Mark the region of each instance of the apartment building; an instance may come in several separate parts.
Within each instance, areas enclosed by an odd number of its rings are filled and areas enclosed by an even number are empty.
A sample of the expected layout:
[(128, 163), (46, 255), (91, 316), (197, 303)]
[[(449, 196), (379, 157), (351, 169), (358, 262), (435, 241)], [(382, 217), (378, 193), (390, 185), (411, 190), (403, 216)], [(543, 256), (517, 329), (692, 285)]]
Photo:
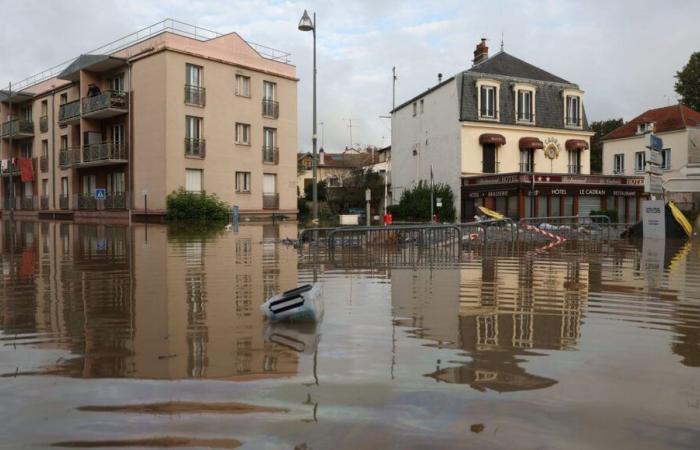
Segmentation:
[(443, 81), (441, 73), (436, 85), (396, 107), (392, 112), (392, 198), (399, 199), (403, 191), (434, 174), (434, 181), (447, 183), (455, 194), (455, 207), (462, 220), (470, 220), (482, 205), (514, 218), (571, 215), (589, 215), (590, 211), (607, 208), (623, 197), (631, 222), (639, 213), (639, 199), (643, 189), (643, 179), (639, 177), (603, 177), (590, 174), (590, 138), (593, 134), (589, 128), (584, 106), (584, 92), (578, 85), (502, 51), (490, 57), (485, 39), (476, 46), (472, 67)]
[(647, 110), (603, 137), (603, 173), (607, 175), (642, 175), (647, 171), (648, 135), (652, 132), (663, 140), (661, 172), (667, 197), (686, 209), (700, 208), (700, 113), (681, 104)]
[(296, 199), (297, 87), (296, 68), (289, 63), (289, 54), (245, 41), (237, 33), (220, 34), (169, 19), (22, 81), (0, 92), (0, 115), (4, 121), (0, 132), (1, 190), (4, 211), (14, 208), (20, 215), (61, 216), (68, 218), (120, 218), (165, 213), (167, 195), (181, 187), (188, 191), (214, 193), (231, 205), (238, 205), (242, 214), (296, 214)]

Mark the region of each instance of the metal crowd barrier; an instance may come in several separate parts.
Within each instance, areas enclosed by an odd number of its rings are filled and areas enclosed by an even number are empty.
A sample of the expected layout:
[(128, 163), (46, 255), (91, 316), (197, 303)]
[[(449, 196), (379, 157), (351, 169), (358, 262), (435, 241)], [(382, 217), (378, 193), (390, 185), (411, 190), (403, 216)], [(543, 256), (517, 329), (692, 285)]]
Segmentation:
[(404, 225), (374, 226), (364, 227), (360, 226), (336, 228), (328, 233), (327, 241), (330, 251), (339, 246), (346, 248), (369, 248), (380, 251), (384, 248), (389, 247), (393, 248), (405, 246), (430, 248), (453, 245), (459, 246), (461, 241), (461, 229), (455, 225), (445, 225), (426, 224), (422, 225)]
[(554, 236), (563, 238), (569, 240), (610, 240), (615, 234), (616, 229), (611, 222), (609, 217), (604, 215), (593, 215), (589, 216), (565, 216), (531, 217), (520, 219), (518, 223), (519, 227), (518, 237), (522, 240), (549, 240)]

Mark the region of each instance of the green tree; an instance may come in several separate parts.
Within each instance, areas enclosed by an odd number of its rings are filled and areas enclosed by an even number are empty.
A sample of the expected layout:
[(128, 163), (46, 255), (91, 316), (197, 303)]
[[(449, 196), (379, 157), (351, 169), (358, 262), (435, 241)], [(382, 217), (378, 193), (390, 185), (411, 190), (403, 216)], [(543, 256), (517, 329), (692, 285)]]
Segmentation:
[(700, 112), (700, 52), (695, 52), (690, 57), (688, 63), (684, 66), (682, 70), (678, 71), (675, 76), (677, 80), (675, 84), (675, 91), (680, 95), (682, 103), (692, 109)]
[(605, 135), (624, 124), (623, 118), (617, 119), (610, 119), (602, 121), (596, 121), (591, 123), (591, 128), (595, 133), (591, 138), (590, 168), (592, 173), (602, 173), (602, 152), (603, 144), (601, 140)]
[[(327, 195), (327, 183), (325, 180), (317, 181), (317, 191), (318, 201), (326, 201)], [(314, 184), (310, 183), (304, 186), (304, 198), (308, 201), (312, 201), (313, 193), (313, 185)]]
[(348, 208), (365, 208), (365, 192), (368, 187), (371, 191), (371, 198), (370, 205), (373, 211), (379, 211), (379, 206), (384, 190), (384, 177), (378, 173), (367, 170), (358, 169), (342, 180), (342, 187), (330, 187), (326, 189), (326, 196), (330, 210), (335, 214), (346, 212)]
[[(403, 192), (399, 204), (391, 206), (391, 211), (396, 219), (430, 221), (430, 183), (422, 180), (415, 186), (411, 189)], [(454, 207), (454, 195), (449, 185), (442, 183), (435, 183), (433, 187), (433, 199), (442, 198), (442, 207), (434, 207), (434, 212), (438, 215), (440, 222), (453, 222), (455, 219), (456, 211)]]

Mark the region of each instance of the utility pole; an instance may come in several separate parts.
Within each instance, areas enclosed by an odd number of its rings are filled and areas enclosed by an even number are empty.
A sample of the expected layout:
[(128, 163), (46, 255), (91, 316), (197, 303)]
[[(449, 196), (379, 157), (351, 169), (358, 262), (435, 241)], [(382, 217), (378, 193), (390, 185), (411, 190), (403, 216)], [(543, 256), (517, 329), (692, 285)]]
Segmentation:
[(392, 113), (395, 108), (395, 101), (396, 93), (395, 95), (396, 85), (397, 76), (396, 71), (396, 66), (392, 67)]
[(8, 166), (9, 170), (9, 174), (10, 204), (10, 220), (12, 221), (14, 217), (15, 197), (13, 177), (14, 179), (12, 163), (13, 145), (12, 139), (13, 135), (13, 126), (12, 119), (13, 121), (12, 108), (12, 85), (10, 81), (8, 91), (9, 96), (8, 100), (9, 110), (9, 122), (8, 120), (9, 128), (9, 154), (10, 160)]
[(350, 144), (349, 148), (353, 148), (353, 144), (352, 127), (352, 118), (347, 118), (349, 119), (342, 119), (349, 122), (349, 126), (348, 124), (349, 130)]
[(324, 142), (325, 132), (324, 122), (319, 122), (319, 124), (321, 127), (321, 147), (323, 150), (324, 146)]

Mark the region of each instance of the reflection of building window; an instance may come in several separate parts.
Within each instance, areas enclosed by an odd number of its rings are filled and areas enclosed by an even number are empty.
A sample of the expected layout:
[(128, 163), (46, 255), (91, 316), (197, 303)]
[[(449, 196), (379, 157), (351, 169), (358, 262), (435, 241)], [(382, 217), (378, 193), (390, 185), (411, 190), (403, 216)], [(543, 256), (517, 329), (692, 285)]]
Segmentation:
[(250, 239), (237, 239), (235, 246), (236, 265), (251, 265), (252, 259), (252, 244)]
[(240, 374), (247, 373), (251, 373), (252, 351), (252, 341), (251, 337), (245, 337), (236, 339), (236, 372)]
[(273, 295), (279, 291), (278, 284), (278, 270), (265, 270), (263, 273), (263, 300), (265, 300)]
[(528, 348), (533, 347), (533, 317), (531, 313), (519, 313), (513, 315), (513, 347)]
[(277, 358), (273, 356), (267, 355), (265, 355), (263, 362), (263, 371), (266, 372), (275, 372), (277, 369)]
[(496, 315), (490, 315), (486, 316), (477, 316), (477, 345), (497, 345), (498, 341), (498, 320)]
[(234, 296), (236, 313), (239, 317), (243, 316), (246, 317), (251, 315), (252, 311), (252, 280), (250, 275), (246, 274), (236, 274), (235, 279), (235, 292)]

